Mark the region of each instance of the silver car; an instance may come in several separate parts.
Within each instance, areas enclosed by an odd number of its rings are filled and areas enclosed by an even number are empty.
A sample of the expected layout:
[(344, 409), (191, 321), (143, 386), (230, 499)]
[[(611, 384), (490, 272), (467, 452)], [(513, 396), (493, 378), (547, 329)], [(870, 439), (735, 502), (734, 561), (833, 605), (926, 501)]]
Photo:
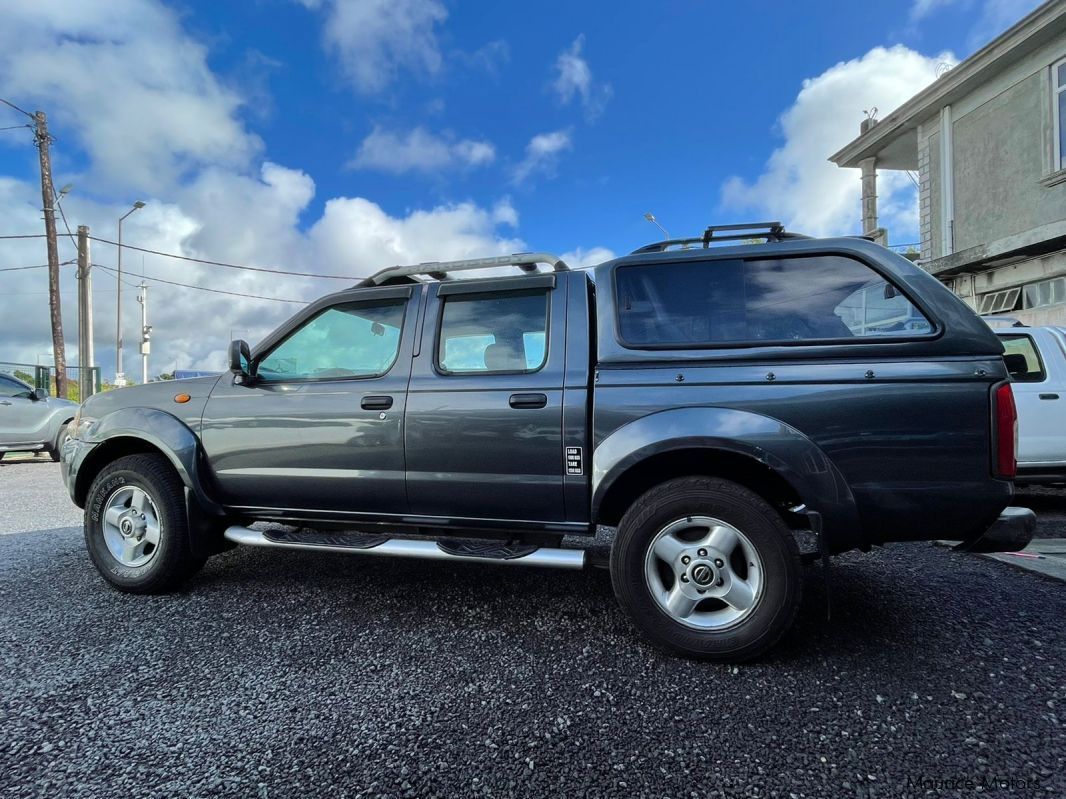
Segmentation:
[(61, 448), (67, 436), (67, 425), (73, 418), (78, 405), (71, 401), (48, 396), (44, 389), (37, 389), (8, 374), (0, 374), (0, 460), (6, 452), (19, 451), (47, 451), (54, 461), (59, 461)]

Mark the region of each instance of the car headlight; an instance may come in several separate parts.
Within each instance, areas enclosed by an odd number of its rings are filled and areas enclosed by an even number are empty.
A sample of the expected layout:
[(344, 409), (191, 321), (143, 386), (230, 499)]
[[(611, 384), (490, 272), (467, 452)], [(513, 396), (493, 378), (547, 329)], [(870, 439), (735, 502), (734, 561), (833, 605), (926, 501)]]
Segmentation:
[(74, 439), (81, 439), (86, 438), (90, 430), (97, 420), (91, 417), (83, 416), (80, 406), (68, 426), (67, 431), (70, 437)]

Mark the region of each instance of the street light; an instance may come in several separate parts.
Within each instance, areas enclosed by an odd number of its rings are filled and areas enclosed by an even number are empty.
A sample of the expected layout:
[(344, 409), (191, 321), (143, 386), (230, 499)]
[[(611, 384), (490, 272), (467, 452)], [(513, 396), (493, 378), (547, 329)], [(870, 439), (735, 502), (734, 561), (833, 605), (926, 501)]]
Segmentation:
[(117, 289), (116, 328), (116, 369), (115, 386), (120, 387), (126, 384), (122, 363), (122, 348), (123, 344), (121, 332), (121, 296), (122, 274), (122, 223), (131, 214), (145, 206), (144, 202), (138, 200), (134, 202), (133, 207), (118, 219)]
[(657, 226), (661, 230), (664, 235), (664, 240), (669, 240), (670, 238), (668, 231), (659, 223), (654, 215), (649, 211), (644, 214), (644, 218), (649, 222)]

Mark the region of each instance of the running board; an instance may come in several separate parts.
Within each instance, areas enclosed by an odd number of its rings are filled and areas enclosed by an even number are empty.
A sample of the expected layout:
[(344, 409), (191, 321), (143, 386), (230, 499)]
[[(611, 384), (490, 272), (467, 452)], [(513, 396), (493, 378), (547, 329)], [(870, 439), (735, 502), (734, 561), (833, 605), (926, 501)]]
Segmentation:
[(569, 569), (582, 569), (586, 562), (586, 550), (537, 547), (530, 545), (508, 545), (494, 542), (448, 541), (438, 541), (384, 537), (376, 535), (337, 533), (293, 533), (285, 531), (271, 531), (263, 532), (240, 526), (230, 526), (224, 533), (225, 539), (238, 544), (269, 548), (388, 556), (477, 563), (493, 563)]

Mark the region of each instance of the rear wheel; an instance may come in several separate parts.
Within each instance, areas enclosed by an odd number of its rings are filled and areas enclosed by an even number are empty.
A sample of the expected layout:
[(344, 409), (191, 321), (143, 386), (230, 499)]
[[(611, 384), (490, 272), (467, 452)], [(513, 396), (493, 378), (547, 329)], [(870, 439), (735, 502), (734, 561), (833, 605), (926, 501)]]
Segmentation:
[(737, 663), (755, 658), (773, 646), (793, 620), (801, 599), (801, 570), (796, 541), (777, 513), (759, 495), (736, 483), (709, 477), (688, 477), (669, 481), (643, 494), (623, 517), (611, 553), (612, 580), (617, 598), (644, 635), (666, 649), (691, 657)]
[(89, 488), (85, 509), (85, 540), (91, 560), (101, 574), (119, 590), (132, 593), (154, 593), (172, 590), (203, 566), (205, 559), (192, 557), (189, 551), (189, 535), (182, 483), (169, 463), (161, 455), (139, 454), (120, 458), (103, 469)]

